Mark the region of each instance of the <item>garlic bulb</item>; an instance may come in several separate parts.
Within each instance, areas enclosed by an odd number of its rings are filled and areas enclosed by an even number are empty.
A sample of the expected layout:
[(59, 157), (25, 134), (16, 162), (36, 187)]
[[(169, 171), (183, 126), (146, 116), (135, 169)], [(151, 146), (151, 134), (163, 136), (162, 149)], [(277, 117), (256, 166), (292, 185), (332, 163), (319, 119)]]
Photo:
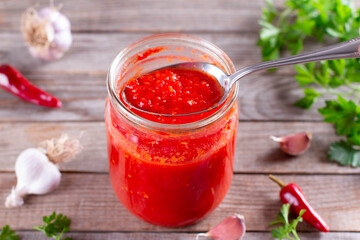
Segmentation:
[(66, 16), (59, 12), (58, 8), (52, 7), (42, 8), (38, 13), (34, 8), (30, 8), (25, 11), (22, 17), (22, 21), (21, 28), (23, 36), (29, 47), (29, 50), (32, 56), (46, 61), (50, 61), (58, 59), (62, 57), (64, 53), (70, 49), (72, 43), (71, 26), (70, 22)]
[(29, 194), (33, 194), (40, 195), (49, 193), (54, 190), (59, 186), (61, 178), (61, 174), (57, 165), (58, 163), (71, 161), (75, 156), (75, 155), (81, 151), (81, 147), (78, 139), (70, 139), (67, 135), (63, 135), (58, 139), (53, 139), (45, 141), (40, 145), (44, 148), (29, 148), (23, 151), (18, 157), (15, 164), (15, 169), (17, 180), (17, 184), (15, 188), (13, 188), (11, 193), (7, 198), (5, 204), (6, 208), (17, 207), (24, 204), (24, 197)]

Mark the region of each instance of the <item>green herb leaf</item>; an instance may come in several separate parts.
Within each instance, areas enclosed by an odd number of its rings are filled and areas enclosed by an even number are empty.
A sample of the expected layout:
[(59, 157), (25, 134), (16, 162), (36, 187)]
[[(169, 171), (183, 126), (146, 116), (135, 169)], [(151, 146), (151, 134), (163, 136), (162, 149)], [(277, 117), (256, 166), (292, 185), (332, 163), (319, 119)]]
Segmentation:
[(9, 225), (5, 225), (2, 229), (0, 235), (0, 240), (19, 240), (19, 236), (15, 234), (15, 231), (11, 230)]
[(301, 99), (295, 103), (295, 107), (296, 106), (306, 109), (309, 109), (321, 94), (315, 91), (315, 90), (311, 88), (308, 88), (304, 89), (304, 94), (305, 96)]
[(352, 167), (356, 167), (360, 166), (360, 151), (355, 149), (350, 145), (344, 141), (342, 140), (343, 141), (333, 143), (330, 148), (328, 155), (329, 159), (338, 163), (342, 165), (351, 165)]
[(316, 80), (313, 74), (313, 70), (308, 68), (306, 65), (296, 65), (294, 66), (297, 72), (297, 74), (295, 78), (301, 87), (303, 87), (307, 85), (315, 82)]
[(266, 2), (267, 8), (263, 8), (262, 10), (263, 12), (263, 16), (262, 14), (263, 19), (267, 22), (272, 22), (277, 15), (277, 12), (274, 6), (272, 1), (270, 0), (266, 0)]
[(334, 124), (338, 134), (341, 135), (351, 135), (360, 131), (360, 107), (355, 104), (352, 100), (347, 100), (340, 96), (338, 96), (338, 100), (330, 100), (326, 101), (326, 106), (318, 110), (324, 117), (324, 122), (329, 122)]
[(56, 215), (56, 212), (54, 212), (49, 216), (44, 216), (43, 219), (44, 225), (35, 227), (33, 229), (40, 231), (46, 234), (47, 237), (51, 237), (57, 240), (71, 240), (71, 238), (62, 238), (63, 234), (69, 231), (69, 227), (71, 223), (70, 219), (66, 216), (64, 216), (61, 214)]
[(271, 232), (273, 238), (280, 239), (280, 240), (285, 239), (296, 240), (300, 240), (300, 239), (297, 234), (296, 229), (298, 223), (303, 221), (302, 217), (300, 217), (304, 214), (305, 210), (301, 210), (298, 217), (295, 219), (290, 223), (288, 219), (289, 217), (290, 204), (283, 204), (281, 208), (280, 212), (277, 217), (277, 220), (270, 223), (270, 225), (280, 224), (284, 224), (283, 225), (273, 229)]

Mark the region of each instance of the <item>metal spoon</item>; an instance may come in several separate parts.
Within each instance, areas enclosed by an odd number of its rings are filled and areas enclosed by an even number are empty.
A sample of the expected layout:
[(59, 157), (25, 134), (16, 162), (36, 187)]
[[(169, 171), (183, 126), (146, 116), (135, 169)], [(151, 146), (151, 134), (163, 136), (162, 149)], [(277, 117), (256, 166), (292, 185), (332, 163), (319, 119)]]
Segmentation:
[[(219, 106), (226, 100), (231, 89), (236, 81), (247, 75), (260, 70), (275, 68), (288, 65), (292, 65), (302, 63), (315, 62), (325, 60), (353, 58), (360, 58), (360, 37), (353, 39), (323, 48), (316, 50), (300, 54), (264, 62), (245, 67), (230, 75), (228, 75), (221, 69), (213, 64), (202, 62), (185, 62), (167, 66), (154, 70), (155, 71), (166, 68), (177, 68), (203, 71), (216, 78), (223, 89), (223, 95), (219, 102), (214, 105), (210, 108), (196, 113), (179, 114), (175, 116), (183, 116), (202, 113), (209, 111)], [(164, 116), (172, 116), (174, 115), (167, 114), (155, 113), (143, 110), (131, 105), (127, 100), (123, 88), (122, 97), (125, 102), (133, 108), (139, 111), (155, 115)], [(147, 73), (143, 75), (149, 74)]]

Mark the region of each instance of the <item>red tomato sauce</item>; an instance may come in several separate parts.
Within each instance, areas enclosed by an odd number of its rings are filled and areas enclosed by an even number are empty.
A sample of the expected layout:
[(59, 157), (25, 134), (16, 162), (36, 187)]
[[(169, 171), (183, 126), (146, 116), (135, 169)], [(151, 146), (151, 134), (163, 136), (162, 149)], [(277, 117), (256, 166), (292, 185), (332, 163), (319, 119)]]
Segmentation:
[[(223, 199), (230, 186), (233, 169), (234, 150), (238, 117), (238, 108), (236, 103), (222, 118), (206, 127), (195, 131), (184, 133), (165, 134), (143, 129), (130, 124), (127, 120), (116, 112), (108, 101), (105, 114), (107, 130), (110, 176), (115, 193), (124, 206), (135, 215), (153, 224), (170, 227), (177, 227), (191, 224), (198, 221), (212, 211)], [(137, 79), (132, 79), (126, 84), (125, 93), (128, 101), (135, 106), (152, 112), (174, 114), (191, 113), (207, 109), (222, 97), (222, 93), (216, 80), (202, 72), (177, 69), (164, 69)], [(176, 117), (156, 117), (133, 111), (135, 113), (151, 120), (169, 123), (181, 123), (199, 120), (209, 115), (185, 116), (175, 121)]]
[(194, 70), (170, 68), (164, 68), (144, 75), (138, 78), (131, 79), (126, 85), (124, 90), (125, 92), (126, 98), (131, 105), (146, 111), (158, 113), (175, 115), (179, 114), (194, 113), (208, 109), (218, 102), (221, 98), (223, 93), (222, 88), (215, 78), (203, 72)]

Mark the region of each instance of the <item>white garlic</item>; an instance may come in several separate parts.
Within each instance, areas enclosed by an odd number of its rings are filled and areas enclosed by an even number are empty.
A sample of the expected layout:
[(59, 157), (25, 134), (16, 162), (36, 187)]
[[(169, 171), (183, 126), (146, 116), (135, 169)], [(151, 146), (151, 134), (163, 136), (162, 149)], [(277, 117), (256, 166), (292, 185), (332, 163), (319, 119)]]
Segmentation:
[(17, 179), (17, 183), (16, 187), (12, 189), (11, 193), (7, 198), (5, 204), (6, 208), (17, 207), (25, 204), (23, 199), (26, 195), (33, 194), (40, 195), (49, 193), (54, 190), (59, 186), (61, 178), (61, 174), (57, 165), (58, 163), (71, 161), (75, 156), (75, 155), (81, 151), (81, 146), (78, 139), (70, 139), (67, 135), (63, 135), (58, 139), (53, 139), (45, 141), (39, 145), (43, 148), (28, 148), (21, 153), (16, 160), (15, 169)]
[(59, 12), (58, 8), (52, 7), (42, 8), (39, 12), (32, 8), (27, 9), (22, 16), (22, 32), (25, 40), (29, 46), (29, 50), (32, 56), (46, 61), (50, 61), (58, 59), (62, 57), (66, 51), (70, 49), (72, 43), (71, 26), (70, 22), (66, 16)]
[(15, 166), (15, 170), (17, 178), (17, 183), (16, 188), (13, 188), (11, 194), (7, 197), (5, 205), (7, 208), (20, 206), (24, 204), (23, 197), (29, 194), (35, 194), (40, 195), (48, 193), (52, 191), (58, 187), (60, 183), (61, 178), (61, 174), (57, 166), (53, 163), (51, 163), (46, 155), (38, 149), (34, 148), (30, 148), (23, 151), (17, 158)]

